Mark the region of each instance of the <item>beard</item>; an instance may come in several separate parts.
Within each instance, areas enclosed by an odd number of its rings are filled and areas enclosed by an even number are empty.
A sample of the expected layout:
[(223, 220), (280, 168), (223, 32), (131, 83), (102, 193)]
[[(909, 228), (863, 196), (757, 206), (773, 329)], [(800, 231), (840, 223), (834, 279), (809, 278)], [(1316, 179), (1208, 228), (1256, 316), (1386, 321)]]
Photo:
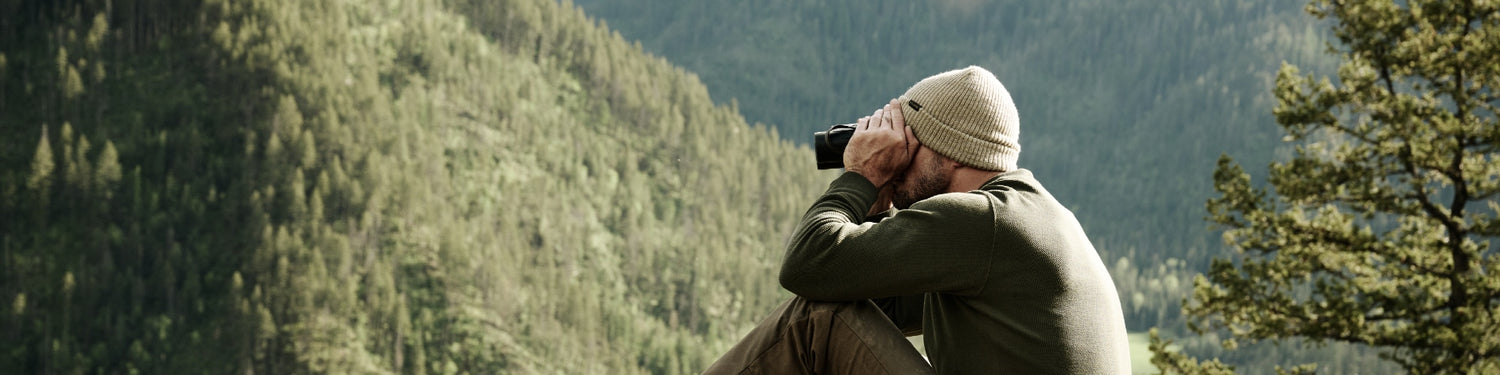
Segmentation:
[(928, 162), (909, 171), (906, 177), (909, 179), (914, 178), (897, 187), (891, 200), (896, 209), (908, 209), (912, 204), (939, 194), (945, 193), (951, 181), (951, 176), (941, 172), (943, 160), (938, 157), (928, 158)]

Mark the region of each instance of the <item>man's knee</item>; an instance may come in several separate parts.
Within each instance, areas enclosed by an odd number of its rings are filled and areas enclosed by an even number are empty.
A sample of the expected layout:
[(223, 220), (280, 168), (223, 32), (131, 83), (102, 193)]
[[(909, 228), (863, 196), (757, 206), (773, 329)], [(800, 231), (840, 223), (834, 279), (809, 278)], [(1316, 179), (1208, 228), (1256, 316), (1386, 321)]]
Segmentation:
[(795, 297), (783, 304), (739, 343), (711, 367), (709, 373), (738, 373), (747, 369), (756, 369), (766, 373), (800, 372), (793, 369), (838, 373), (866, 372), (847, 367), (852, 364), (902, 370), (891, 373), (922, 373), (930, 370), (924, 361), (896, 327), (873, 302), (868, 300), (850, 301), (817, 301)]

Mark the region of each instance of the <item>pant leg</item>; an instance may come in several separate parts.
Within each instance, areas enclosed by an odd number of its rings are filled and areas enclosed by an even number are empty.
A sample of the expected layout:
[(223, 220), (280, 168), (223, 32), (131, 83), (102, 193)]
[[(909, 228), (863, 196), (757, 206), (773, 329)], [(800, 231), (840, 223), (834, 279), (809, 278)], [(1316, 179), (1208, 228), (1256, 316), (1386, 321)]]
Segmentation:
[(820, 302), (794, 297), (781, 306), (706, 370), (704, 374), (931, 374), (935, 372), (889, 319), (871, 301), (841, 302)]

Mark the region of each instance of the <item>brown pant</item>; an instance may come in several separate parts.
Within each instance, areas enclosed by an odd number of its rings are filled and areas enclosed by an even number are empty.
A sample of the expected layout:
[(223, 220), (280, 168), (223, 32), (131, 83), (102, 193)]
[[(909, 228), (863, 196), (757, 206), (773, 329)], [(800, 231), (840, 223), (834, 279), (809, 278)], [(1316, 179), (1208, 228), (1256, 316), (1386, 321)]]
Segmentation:
[(704, 374), (933, 374), (934, 370), (879, 308), (869, 300), (853, 302), (820, 302), (794, 297), (780, 307), (705, 371)]

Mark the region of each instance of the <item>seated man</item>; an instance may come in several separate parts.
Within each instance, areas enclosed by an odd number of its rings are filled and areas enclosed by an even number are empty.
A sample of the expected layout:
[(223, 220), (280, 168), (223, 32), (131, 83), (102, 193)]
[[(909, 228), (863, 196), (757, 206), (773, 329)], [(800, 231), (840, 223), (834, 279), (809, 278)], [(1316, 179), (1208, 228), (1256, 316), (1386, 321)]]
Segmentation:
[[(715, 374), (783, 374), (804, 373), (915, 374), (920, 373), (1129, 374), (1128, 345), (1121, 307), (1108, 272), (1076, 219), (1026, 169), (1017, 169), (1019, 119), (1008, 92), (990, 72), (973, 66), (928, 77), (869, 117), (861, 118), (843, 156), (846, 169), (804, 216), (788, 245), (780, 276), (781, 285), (798, 296), (787, 302), (705, 372)], [(903, 336), (923, 334), (931, 366)]]

